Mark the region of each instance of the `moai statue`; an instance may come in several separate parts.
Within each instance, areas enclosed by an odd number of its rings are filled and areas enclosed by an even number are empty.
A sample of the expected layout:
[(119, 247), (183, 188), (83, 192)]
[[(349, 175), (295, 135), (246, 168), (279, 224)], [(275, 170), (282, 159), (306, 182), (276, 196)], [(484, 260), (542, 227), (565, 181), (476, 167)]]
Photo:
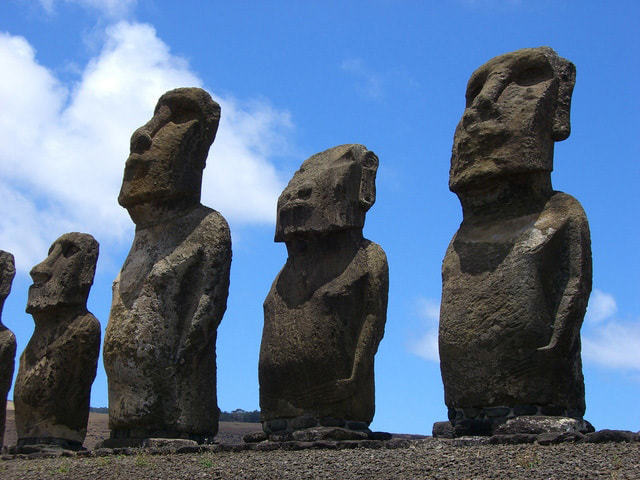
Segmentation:
[(13, 279), (15, 275), (15, 266), (13, 254), (0, 250), (0, 449), (2, 449), (6, 416), (6, 399), (13, 378), (16, 348), (16, 339), (14, 335), (1, 321), (1, 316), (5, 301), (10, 292)]
[(94, 277), (99, 247), (98, 243), (91, 235), (73, 232), (62, 235), (50, 247), (47, 258), (30, 271), (34, 283), (29, 288), (26, 312), (32, 315), (35, 323), (35, 330), (21, 357), (14, 390), (15, 414), (19, 447), (36, 444), (52, 444), (72, 448), (80, 448), (85, 438), (90, 404), (90, 392), (96, 373), (100, 344), (101, 329), (98, 321), (87, 309), (87, 300)]
[(364, 238), (362, 232), (366, 213), (375, 201), (375, 180), (378, 164), (376, 155), (361, 145), (342, 145), (312, 156), (303, 163), (279, 198), (275, 242), (286, 242), (288, 259), (272, 285), (264, 303), (264, 325), (259, 364), (260, 402), (264, 431), (274, 439), (287, 439), (298, 430), (321, 426), (367, 431), (374, 414), (374, 356), (384, 332), (388, 291), (388, 266), (385, 254), (380, 246)]
[(132, 134), (130, 155), (126, 162), (123, 181), (118, 201), (129, 213), (136, 226), (133, 244), (124, 264), (113, 285), (113, 298), (103, 351), (105, 368), (108, 378), (110, 439), (104, 445), (134, 445), (152, 437), (189, 439), (201, 442), (212, 441), (217, 432), (219, 414), (216, 391), (216, 346), (217, 328), (226, 309), (231, 258), (231, 239), (227, 222), (218, 212), (200, 204), (202, 176), (209, 148), (215, 138), (220, 116), (220, 108), (203, 89), (181, 88), (166, 93), (160, 97), (151, 120)]
[[(459, 197), (463, 211), (463, 221), (448, 247), (442, 268), (443, 286), (439, 333), (441, 369), (449, 418), (457, 433), (491, 434), (509, 419), (524, 416), (547, 416), (571, 417), (585, 429), (591, 427), (582, 418), (585, 410), (584, 389), (580, 352), (580, 331), (591, 288), (592, 272), (589, 229), (586, 216), (579, 202), (569, 195), (551, 190), (554, 142), (566, 139), (570, 132), (569, 112), (576, 67), (547, 47), (514, 51), (494, 58), (474, 72), (468, 82), (465, 111), (455, 133), (449, 180), (449, 189)], [(521, 421), (537, 421), (531, 417)]]

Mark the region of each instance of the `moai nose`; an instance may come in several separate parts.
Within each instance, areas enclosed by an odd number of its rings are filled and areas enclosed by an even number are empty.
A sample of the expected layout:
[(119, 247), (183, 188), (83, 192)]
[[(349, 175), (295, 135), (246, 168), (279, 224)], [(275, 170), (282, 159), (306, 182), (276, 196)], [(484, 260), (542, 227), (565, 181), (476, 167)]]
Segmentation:
[(132, 153), (142, 153), (150, 148), (152, 141), (151, 137), (148, 132), (144, 128), (140, 128), (135, 131), (132, 136), (131, 139), (130, 149)]

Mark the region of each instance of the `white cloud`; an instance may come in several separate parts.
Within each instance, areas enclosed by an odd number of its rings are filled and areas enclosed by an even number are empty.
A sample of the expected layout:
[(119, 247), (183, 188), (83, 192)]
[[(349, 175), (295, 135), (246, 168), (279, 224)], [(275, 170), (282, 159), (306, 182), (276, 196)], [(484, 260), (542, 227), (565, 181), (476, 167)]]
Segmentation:
[(385, 96), (385, 91), (391, 89), (414, 90), (419, 87), (420, 83), (413, 79), (404, 68), (386, 68), (383, 72), (375, 71), (368, 66), (362, 58), (350, 58), (342, 61), (340, 66), (341, 70), (351, 75), (355, 81), (355, 88), (360, 95), (371, 100), (382, 100)]
[(293, 126), (288, 113), (279, 111), (264, 103), (254, 103), (243, 108), (234, 99), (214, 97), (221, 105), (222, 112), (219, 131), (208, 158), (203, 181), (203, 203), (211, 206), (227, 217), (252, 222), (275, 222), (276, 203), (283, 186), (273, 165), (267, 159), (277, 151), (286, 150), (284, 132)]
[(617, 311), (617, 304), (613, 296), (598, 289), (594, 289), (590, 297), (585, 320), (591, 323), (598, 323), (614, 315)]
[[(65, 3), (74, 3), (89, 8), (94, 9), (111, 18), (122, 18), (132, 11), (138, 0), (65, 0)], [(47, 13), (52, 14), (55, 10), (55, 4), (56, 0), (39, 0), (41, 5)]]
[(418, 298), (417, 305), (418, 315), (424, 322), (424, 326), (423, 331), (418, 334), (415, 338), (409, 341), (408, 347), (411, 352), (430, 361), (439, 362), (438, 341), (438, 328), (440, 307), (440, 303), (436, 300), (425, 298)]
[(640, 370), (640, 321), (631, 322), (627, 321), (621, 321), (614, 316), (618, 311), (617, 303), (613, 295), (594, 288), (590, 298), (582, 334), (582, 354), (585, 362), (615, 369), (632, 370)]
[(361, 58), (351, 58), (343, 61), (341, 65), (342, 70), (355, 76), (358, 80), (356, 87), (359, 92), (364, 96), (373, 99), (380, 99), (383, 95), (383, 80), (381, 76), (369, 69)]
[(582, 352), (586, 363), (591, 363), (610, 368), (619, 369), (628, 369), (640, 371), (640, 321), (623, 323), (612, 321), (583, 336), (582, 341)]
[[(120, 242), (133, 227), (126, 212), (116, 203), (131, 133), (150, 118), (157, 99), (167, 90), (181, 86), (202, 86), (202, 80), (190, 70), (186, 61), (173, 55), (149, 25), (122, 22), (107, 29), (105, 44), (100, 54), (89, 62), (76, 85), (65, 86), (46, 68), (38, 64), (34, 51), (25, 38), (0, 33), (0, 62), (4, 73), (0, 78), (0, 186), (5, 214), (0, 217), (0, 247), (15, 254), (18, 268), (25, 270), (41, 259), (51, 242), (62, 233), (75, 230), (91, 233), (101, 242)], [(274, 149), (274, 138), (284, 142), (284, 134), (291, 124), (288, 114), (277, 110), (263, 102), (246, 106), (231, 98), (216, 98), (222, 106), (222, 120), (214, 146), (210, 154), (203, 184), (203, 203), (217, 209), (230, 220), (240, 222), (274, 222), (275, 203), (283, 186), (268, 157)]]

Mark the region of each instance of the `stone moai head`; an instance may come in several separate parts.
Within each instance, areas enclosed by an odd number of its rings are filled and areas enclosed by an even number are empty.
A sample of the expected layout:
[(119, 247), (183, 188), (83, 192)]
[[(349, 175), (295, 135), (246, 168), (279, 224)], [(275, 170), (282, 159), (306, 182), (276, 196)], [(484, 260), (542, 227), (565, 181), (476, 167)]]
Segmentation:
[(375, 180), (379, 162), (377, 156), (362, 145), (351, 144), (334, 147), (310, 157), (302, 164), (278, 199), (275, 242), (284, 242), (296, 236), (305, 236), (344, 230), (363, 228), (366, 213), (374, 203), (376, 197)]
[(161, 96), (156, 106), (153, 118), (145, 125), (137, 129), (131, 137), (130, 154), (126, 162), (123, 181), (118, 200), (119, 204), (128, 209), (142, 204), (169, 205), (177, 202), (196, 203), (200, 202), (202, 175), (209, 149), (215, 138), (220, 118), (220, 107), (207, 92), (199, 88), (179, 88), (168, 92)]
[[(10, 292), (12, 283), (16, 272), (14, 258), (12, 254), (8, 252), (0, 250), (0, 314), (1, 314), (4, 303)], [(0, 319), (0, 325), (1, 323), (1, 317)]]
[(449, 180), (450, 190), (455, 193), (463, 192), (472, 186), (478, 187), (496, 178), (516, 174), (536, 172), (551, 172), (553, 168), (553, 142), (566, 139), (570, 133), (570, 104), (575, 81), (576, 70), (572, 63), (560, 57), (549, 46), (519, 50), (493, 58), (475, 71), (468, 82), (466, 93), (466, 108), (455, 132)]
[(98, 243), (91, 235), (75, 232), (62, 235), (50, 247), (47, 259), (32, 268), (30, 274), (34, 282), (29, 288), (26, 312), (30, 314), (44, 312), (60, 307), (78, 306), (85, 307), (94, 277), (98, 255), (99, 247)]

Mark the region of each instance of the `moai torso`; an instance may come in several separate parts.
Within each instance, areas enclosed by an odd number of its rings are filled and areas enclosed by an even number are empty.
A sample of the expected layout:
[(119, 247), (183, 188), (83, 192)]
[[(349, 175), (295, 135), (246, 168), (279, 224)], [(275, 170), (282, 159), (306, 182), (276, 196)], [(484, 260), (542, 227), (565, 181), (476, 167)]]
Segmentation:
[(203, 89), (185, 88), (169, 91), (159, 99), (153, 118), (133, 134), (119, 201), (128, 211), (136, 225), (135, 239), (120, 273), (113, 284), (113, 300), (104, 343), (104, 360), (109, 389), (109, 420), (112, 441), (139, 442), (148, 437), (186, 438), (202, 442), (212, 441), (217, 431), (219, 413), (216, 392), (216, 343), (217, 329), (226, 308), (231, 258), (231, 240), (228, 225), (220, 213), (199, 204), (202, 175), (209, 148), (215, 137), (221, 109)]
[(445, 384), (445, 403), (461, 408), (471, 408), (535, 405), (550, 413), (582, 416), (584, 409), (584, 389), (581, 368), (579, 330), (586, 305), (585, 298), (570, 298), (578, 292), (588, 290), (585, 277), (576, 278), (577, 270), (582, 274), (590, 268), (589, 230), (585, 215), (577, 201), (564, 193), (554, 193), (541, 212), (490, 224), (475, 226), (462, 225), (449, 246), (443, 264), (443, 293), (441, 307), (440, 352), (442, 373)]
[[(385, 254), (379, 246), (362, 237), (364, 214), (375, 199), (374, 181), (377, 158), (360, 145), (346, 145), (328, 150), (307, 159), (279, 199), (276, 241), (286, 241), (289, 254), (286, 264), (275, 280), (264, 304), (264, 325), (259, 364), (260, 398), (264, 430), (270, 434), (320, 425), (349, 426), (349, 422), (367, 425), (371, 422), (375, 409), (374, 386), (374, 356), (384, 332), (388, 286), (388, 268)], [(367, 202), (358, 203), (358, 196), (368, 196)]]
[(14, 393), (18, 445), (48, 443), (72, 447), (80, 447), (85, 437), (89, 412), (91, 387), (95, 378), (99, 353), (101, 330), (99, 322), (86, 308), (86, 302), (93, 279), (98, 255), (98, 243), (89, 234), (71, 233), (62, 236), (53, 243), (46, 259), (32, 269), (31, 273), (34, 283), (30, 288), (27, 312), (32, 314), (35, 322), (34, 332), (21, 357)]
[(17, 345), (15, 335), (6, 326), (2, 324), (1, 316), (5, 301), (10, 292), (13, 279), (15, 275), (15, 267), (13, 255), (7, 252), (0, 250), (0, 353), (0, 449), (2, 448), (3, 442), (6, 417), (6, 398), (11, 386), (14, 371), (16, 348)]
[(167, 223), (137, 230), (133, 245), (121, 271), (113, 285), (113, 297), (109, 323), (105, 337), (104, 357), (109, 379), (110, 429), (125, 432), (130, 437), (197, 435), (213, 436), (217, 430), (216, 374), (215, 349), (217, 328), (225, 311), (231, 258), (231, 242), (229, 229), (220, 214), (206, 207), (197, 207), (185, 216)]
[(313, 259), (303, 265), (290, 258), (276, 279), (264, 303), (265, 324), (263, 334), (260, 366), (262, 413), (266, 418), (293, 417), (310, 414), (316, 418), (333, 417), (370, 423), (374, 414), (374, 381), (373, 358), (366, 359), (366, 368), (355, 372), (355, 365), (363, 360), (355, 356), (373, 348), (382, 338), (384, 325), (379, 320), (380, 313), (386, 306), (386, 292), (384, 287), (388, 284), (388, 269), (385, 254), (377, 244), (364, 240), (353, 256), (345, 261), (344, 268), (332, 278), (319, 286), (305, 283), (305, 272), (311, 276), (322, 270), (331, 259), (324, 257)]
[(468, 433), (488, 433), (500, 422), (523, 415), (567, 416), (581, 419), (585, 409), (579, 333), (591, 288), (591, 256), (588, 223), (582, 207), (573, 197), (552, 190), (550, 176), (553, 163), (553, 143), (569, 136), (569, 113), (571, 94), (575, 80), (575, 67), (546, 47), (521, 50), (496, 57), (473, 73), (467, 89), (467, 107), (455, 133), (449, 184), (460, 200), (463, 208), (463, 221), (448, 248), (442, 267), (443, 287), (440, 320), (439, 347), (446, 402), (453, 425), (470, 426)]

